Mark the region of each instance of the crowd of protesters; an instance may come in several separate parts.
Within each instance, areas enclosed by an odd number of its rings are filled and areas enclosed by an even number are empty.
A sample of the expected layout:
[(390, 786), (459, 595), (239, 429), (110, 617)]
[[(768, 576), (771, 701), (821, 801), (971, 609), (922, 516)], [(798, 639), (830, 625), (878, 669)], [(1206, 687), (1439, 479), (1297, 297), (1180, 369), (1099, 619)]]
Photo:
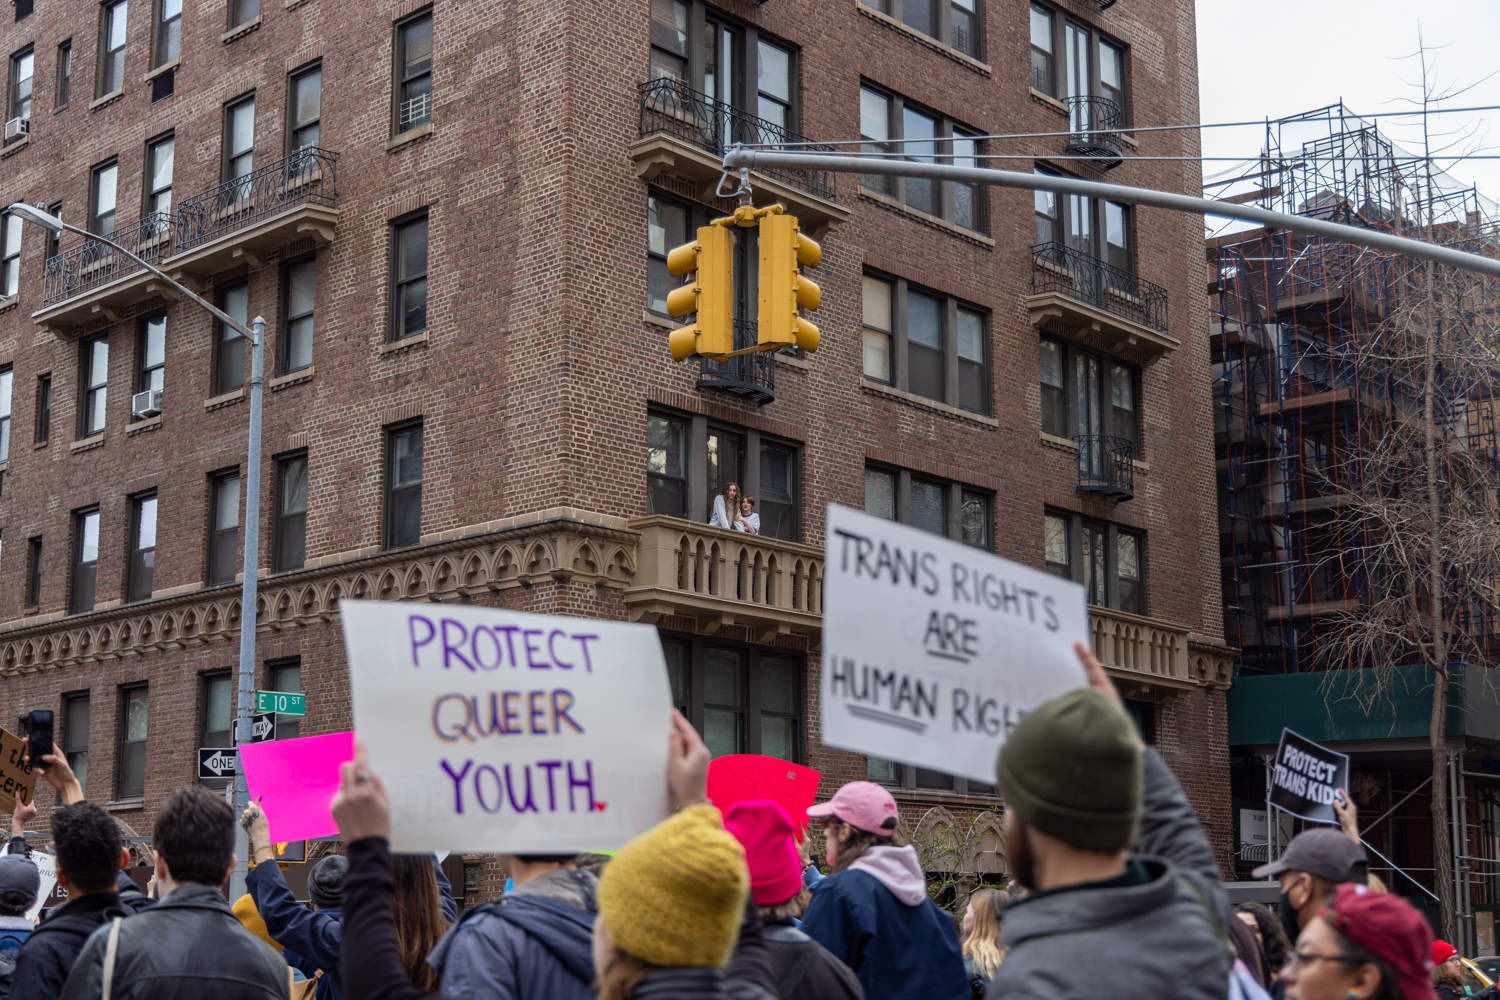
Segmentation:
[[(708, 749), (688, 721), (674, 712), (667, 771), (673, 814), (608, 858), (567, 853), (501, 855), (509, 879), (504, 896), (459, 915), (437, 858), (390, 852), (390, 802), (360, 743), (331, 807), (346, 853), (327, 855), (309, 870), (309, 903), (298, 902), (275, 861), (265, 815), (253, 803), (238, 819), (220, 794), (196, 785), (170, 794), (158, 812), (151, 838), (153, 876), (143, 892), (125, 872), (130, 857), (115, 819), (84, 796), (65, 758), (48, 754), (42, 775), (59, 796), (49, 820), (55, 876), (68, 901), (32, 923), (42, 882), (24, 831), (36, 808), (18, 805), (0, 870), (0, 1000), (133, 1000), (211, 997), (226, 1000), (585, 1000), (1046, 1000), (1093, 997), (1276, 1000), (1446, 1000), (1466, 996), (1461, 959), (1416, 910), (1371, 879), (1347, 800), (1338, 803), (1345, 830), (1313, 829), (1296, 836), (1282, 857), (1254, 873), (1280, 882), (1280, 904), (1230, 907), (1212, 850), (1176, 780), (1155, 751), (1145, 747), (1099, 663), (1079, 646), (1090, 684), (1032, 709), (1011, 731), (996, 763), (1011, 884), (972, 891), (959, 919), (933, 901), (916, 850), (902, 839), (897, 802), (880, 785), (856, 780), (796, 818), (769, 799), (738, 802), (722, 813), (707, 800)], [(236, 819), (249, 834), (247, 893), (231, 905), (223, 890), (235, 869)], [(817, 865), (807, 823), (818, 826), (827, 864)], [(714, 511), (727, 522), (741, 499), (735, 489)]]

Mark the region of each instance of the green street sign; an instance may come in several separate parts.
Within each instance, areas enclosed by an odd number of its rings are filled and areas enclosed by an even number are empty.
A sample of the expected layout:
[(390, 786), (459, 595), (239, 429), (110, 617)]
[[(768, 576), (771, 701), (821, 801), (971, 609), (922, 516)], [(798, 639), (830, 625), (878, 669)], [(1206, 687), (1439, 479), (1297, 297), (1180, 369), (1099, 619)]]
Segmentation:
[(300, 716), (305, 715), (305, 694), (268, 691), (256, 691), (256, 712)]

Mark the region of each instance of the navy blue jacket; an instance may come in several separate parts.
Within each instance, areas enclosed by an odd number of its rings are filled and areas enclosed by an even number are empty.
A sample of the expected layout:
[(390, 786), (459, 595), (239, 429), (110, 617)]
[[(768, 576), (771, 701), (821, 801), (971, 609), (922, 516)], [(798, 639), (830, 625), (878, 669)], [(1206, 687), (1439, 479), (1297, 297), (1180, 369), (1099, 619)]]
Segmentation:
[(594, 972), (591, 949), (594, 914), (565, 900), (538, 895), (513, 895), (469, 911), (433, 950), (428, 962), (441, 974), (443, 996), (482, 1000), (591, 1000)]
[(856, 972), (868, 1000), (968, 1000), (970, 995), (953, 918), (928, 898), (915, 906), (903, 905), (877, 878), (861, 870), (847, 870), (831, 876), (819, 883), (799, 928)]
[[(311, 979), (319, 968), (325, 973), (318, 982), (316, 1000), (343, 1000), (340, 964), (343, 916), (342, 908), (330, 908), (314, 911), (295, 899), (277, 863), (262, 863), (248, 873), (246, 884), (269, 935), (283, 946), (285, 960)], [(456, 905), (451, 897), (450, 885), (434, 858), (434, 864), (444, 916), (451, 923), (457, 916)]]

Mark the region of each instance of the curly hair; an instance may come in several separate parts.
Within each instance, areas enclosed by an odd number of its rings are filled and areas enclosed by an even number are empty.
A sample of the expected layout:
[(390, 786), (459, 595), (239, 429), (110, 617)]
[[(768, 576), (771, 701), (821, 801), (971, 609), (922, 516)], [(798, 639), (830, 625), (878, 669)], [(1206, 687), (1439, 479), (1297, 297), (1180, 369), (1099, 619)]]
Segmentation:
[(83, 893), (105, 892), (115, 888), (123, 841), (118, 823), (104, 810), (93, 802), (81, 801), (52, 810), (50, 818), (57, 868)]

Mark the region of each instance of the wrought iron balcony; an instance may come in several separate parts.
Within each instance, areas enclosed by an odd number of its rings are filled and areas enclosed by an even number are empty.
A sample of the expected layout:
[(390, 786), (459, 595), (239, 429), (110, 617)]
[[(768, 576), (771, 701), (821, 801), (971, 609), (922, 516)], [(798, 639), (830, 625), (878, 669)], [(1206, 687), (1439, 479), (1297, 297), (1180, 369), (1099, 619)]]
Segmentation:
[[(775, 367), (772, 352), (756, 352), (732, 357), (722, 364), (704, 359), (700, 365), (700, 379), (694, 384), (698, 388), (717, 388), (754, 399), (758, 405), (765, 405), (775, 399)], [(758, 342), (758, 326), (754, 321), (735, 320), (734, 350), (739, 350), (752, 346)]]
[[(834, 153), (833, 146), (809, 145), (805, 137), (788, 131), (781, 126), (694, 90), (674, 78), (661, 78), (639, 85), (639, 138), (663, 133), (720, 157), (734, 143), (771, 145), (796, 144), (796, 151)], [(829, 201), (836, 201), (836, 176), (828, 171), (757, 168), (757, 172)]]
[(1142, 327), (1159, 332), (1167, 330), (1168, 295), (1165, 288), (1142, 279), (1133, 273), (1109, 264), (1085, 252), (1055, 242), (1033, 246), (1032, 294), (1059, 293)]
[[(137, 272), (146, 273), (139, 264), (105, 244), (92, 239), (86, 239), (82, 244), (67, 248), (46, 261), (44, 272), (43, 304), (48, 305), (85, 293)], [(156, 213), (102, 235), (156, 266), (172, 253), (172, 225), (169, 215)]]
[(1073, 440), (1078, 444), (1078, 461), (1079, 475), (1077, 491), (1097, 493), (1123, 500), (1133, 498), (1133, 443), (1126, 439), (1107, 435), (1077, 435)]
[(241, 177), (232, 179), (180, 203), (174, 211), (176, 252), (186, 252), (233, 231), (248, 227), (300, 205), (335, 206), (337, 199), (337, 153), (313, 147), (304, 148)]
[(1069, 134), (1064, 145), (1065, 154), (1101, 159), (1106, 169), (1110, 169), (1122, 163), (1124, 143), (1122, 133), (1124, 118), (1120, 105), (1103, 97), (1081, 96), (1065, 98), (1069, 113)]

